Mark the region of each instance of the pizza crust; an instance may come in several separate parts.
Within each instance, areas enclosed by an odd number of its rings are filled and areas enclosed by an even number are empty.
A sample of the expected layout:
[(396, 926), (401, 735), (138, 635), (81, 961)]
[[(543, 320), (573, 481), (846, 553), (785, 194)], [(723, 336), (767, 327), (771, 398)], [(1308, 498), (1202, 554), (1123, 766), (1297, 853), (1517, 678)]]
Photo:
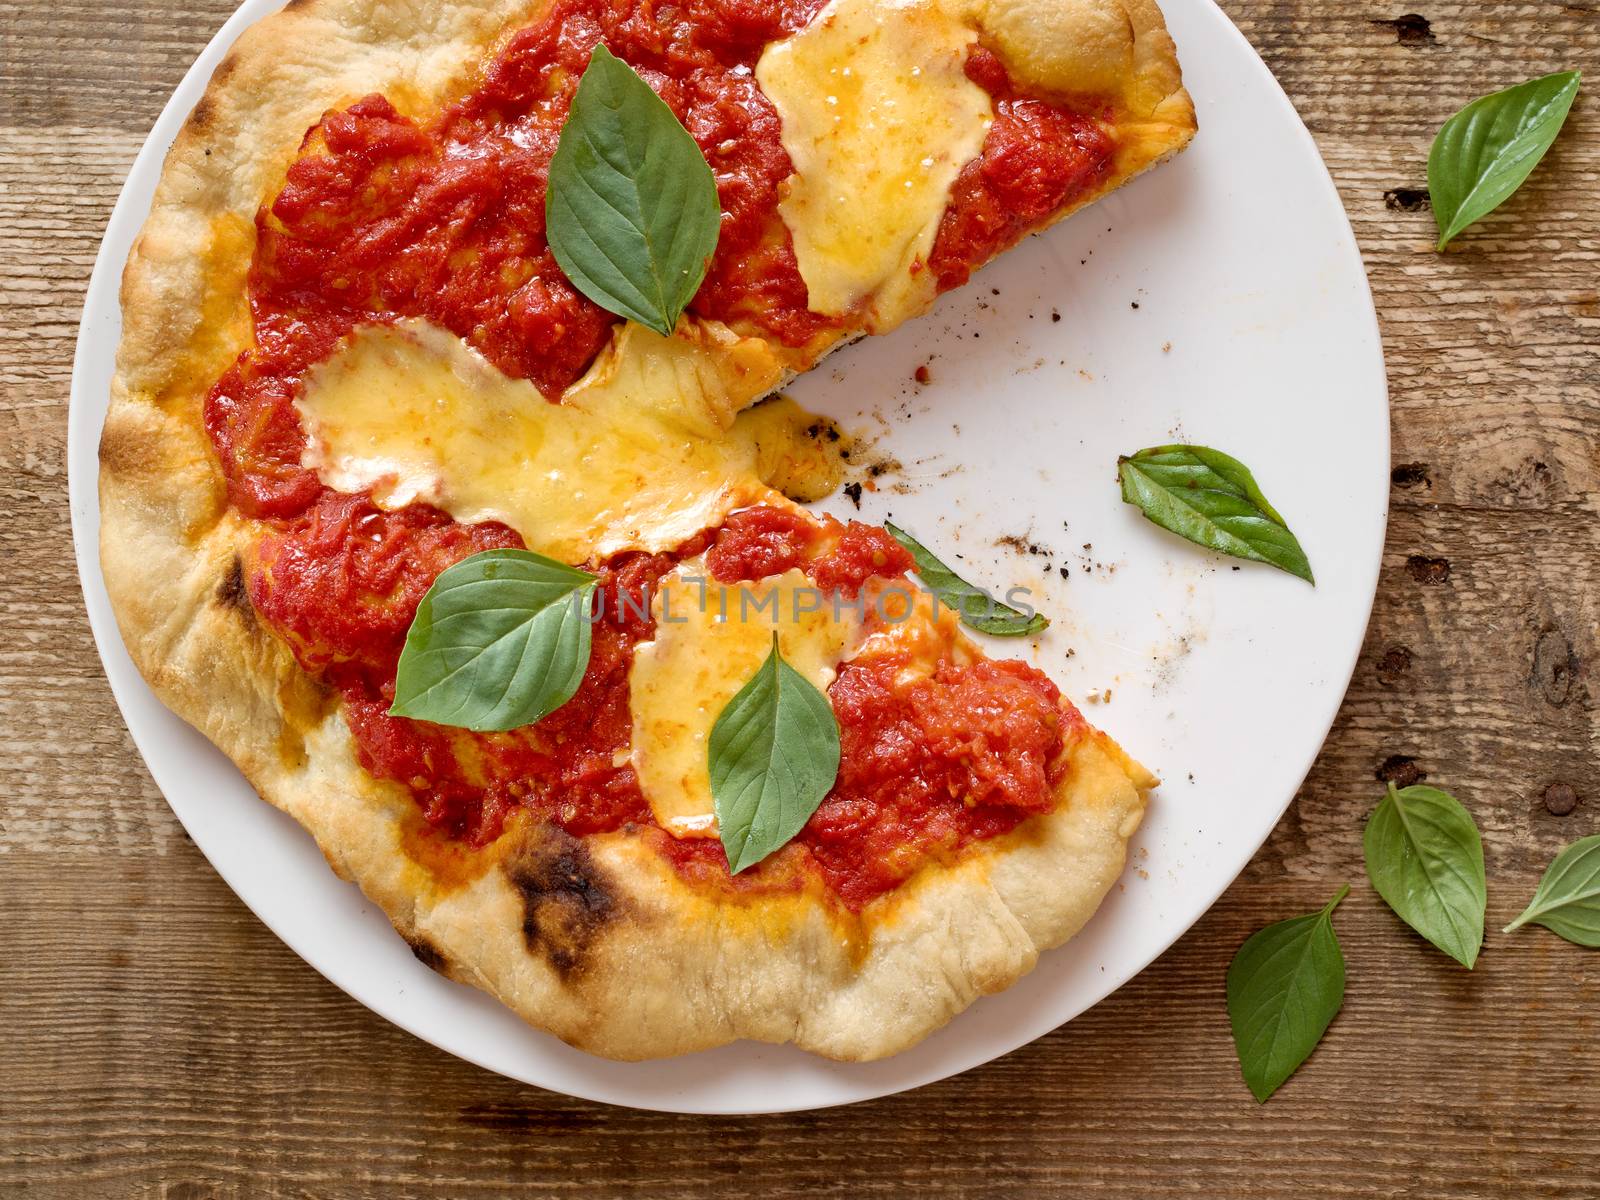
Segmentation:
[[(1154, 779), (1099, 733), (1076, 742), (1058, 810), (916, 877), (853, 916), (817, 893), (727, 898), (691, 889), (636, 831), (578, 841), (552, 827), (516, 820), (487, 852), (471, 852), (428, 836), (410, 794), (363, 771), (336, 699), (301, 670), (284, 644), (258, 623), (244, 586), (241, 558), (258, 529), (228, 509), (216, 459), (199, 417), (205, 393), (250, 338), (243, 288), (259, 202), (277, 188), (305, 133), (327, 109), (377, 90), (418, 111), (454, 94), (507, 26), (536, 19), (544, 5), (501, 0), (299, 0), (242, 35), (176, 140), (123, 278), (124, 334), (100, 449), (101, 557), (107, 586), (128, 651), (158, 696), (230, 756), (262, 796), (308, 828), (334, 868), (380, 905), (426, 963), (491, 992), (533, 1024), (597, 1054), (629, 1059), (680, 1053), (743, 1038), (783, 1041), (841, 1060), (882, 1057), (916, 1042), (983, 994), (1006, 988), (1086, 921), (1118, 875)], [(982, 20), (1013, 72), (1074, 91), (1117, 81), (1131, 121), (1108, 190), (1184, 145), (1194, 119), (1159, 12), (1149, 0), (989, 0)], [(828, 346), (813, 346), (787, 364), (791, 372), (808, 367)], [(1074, 43), (1074, 21), (1096, 36)]]

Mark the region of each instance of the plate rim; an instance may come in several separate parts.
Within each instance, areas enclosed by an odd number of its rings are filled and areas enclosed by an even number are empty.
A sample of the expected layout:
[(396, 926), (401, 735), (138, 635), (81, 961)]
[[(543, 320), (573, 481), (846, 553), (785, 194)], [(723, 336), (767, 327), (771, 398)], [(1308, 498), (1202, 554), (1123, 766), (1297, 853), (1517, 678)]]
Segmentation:
[[(101, 573), (97, 540), (89, 537), (87, 527), (98, 527), (98, 445), (107, 397), (85, 396), (95, 302), (110, 288), (113, 308), (124, 259), (148, 215), (148, 206), (134, 194), (153, 171), (155, 179), (183, 120), (219, 63), (245, 29), (283, 8), (283, 0), (242, 0), (185, 71), (130, 164), (103, 233), (85, 292), (75, 343), (68, 414), (67, 456), (70, 518), (76, 567), (96, 650), (126, 728), (164, 801), (229, 890), (297, 957), (357, 1003), (430, 1045), (509, 1079), (588, 1101), (652, 1111), (705, 1115), (748, 1115), (819, 1110), (879, 1098), (947, 1079), (1005, 1056), (1046, 1034), (1038, 1033), (987, 1057), (909, 1081), (889, 1078), (880, 1085), (845, 1085), (834, 1099), (757, 1108), (705, 1102), (673, 1103), (658, 1094), (650, 1100), (620, 1097), (618, 1088), (532, 1081), (478, 1055), (447, 1044), (422, 1022), (394, 1012), (377, 997), (359, 994), (300, 948), (271, 915), (245, 897), (170, 800), (153, 759), (129, 709), (146, 700), (164, 709), (127, 656)], [(1045, 1032), (1052, 1032), (1113, 995), (1187, 934), (1235, 881), (1281, 821), (1323, 749), (1346, 696), (1370, 626), (1388, 530), (1387, 465), (1391, 457), (1390, 396), (1381, 329), (1360, 249), (1339, 191), (1315, 141), (1283, 89), (1251, 43), (1214, 0), (1163, 0), (1163, 8), (1187, 5), (1203, 11), (1243, 51), (1315, 165), (1318, 186), (1326, 190), (1339, 215), (1343, 252), (1353, 257), (1364, 284), (1358, 313), (1371, 333), (1382, 396), (1383, 503), (1369, 562), (1361, 565), (1370, 576), (1360, 628), (1321, 735), (1272, 820), (1239, 863), (1203, 892), (1190, 919), (1173, 922), (1155, 948), (1116, 986)], [(82, 415), (100, 407), (98, 418)]]

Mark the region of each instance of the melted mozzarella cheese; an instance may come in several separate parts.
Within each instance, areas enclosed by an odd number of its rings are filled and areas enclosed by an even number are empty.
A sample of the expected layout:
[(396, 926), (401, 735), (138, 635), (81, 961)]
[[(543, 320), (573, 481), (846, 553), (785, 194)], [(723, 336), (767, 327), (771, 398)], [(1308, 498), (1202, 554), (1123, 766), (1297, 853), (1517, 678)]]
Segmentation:
[(766, 342), (738, 337), (721, 327), (684, 322), (671, 339), (629, 322), (559, 405), (548, 402), (528, 381), (509, 379), (459, 339), (423, 321), (358, 330), (337, 355), (311, 371), (297, 405), (309, 442), (302, 462), (336, 491), (371, 490), (376, 502), (391, 509), (422, 500), (465, 522), (500, 521), (518, 531), (531, 549), (576, 564), (632, 549), (655, 551), (673, 547), (741, 506), (779, 499), (771, 484), (804, 501), (836, 488), (842, 471), (837, 448), (814, 436), (817, 422), (784, 398), (747, 408), (778, 383), (783, 370)]
[(862, 635), (861, 612), (850, 604), (832, 602), (796, 568), (757, 583), (725, 586), (708, 577), (703, 559), (688, 560), (663, 579), (652, 604), (657, 621), (655, 639), (636, 648), (630, 679), (630, 706), (633, 716), (631, 761), (658, 823), (675, 837), (716, 837), (717, 831), (709, 777), (708, 748), (711, 731), (724, 706), (747, 683), (769, 654), (774, 629), (785, 661), (824, 692), (834, 679), (838, 664), (855, 653)]
[(961, 635), (958, 613), (922, 588), (900, 580), (872, 580), (863, 592), (870, 610), (879, 617), (870, 634), (864, 637), (855, 656), (862, 659), (895, 658), (901, 663), (895, 682), (902, 687), (932, 676), (942, 662), (951, 661), (963, 666), (974, 660), (976, 648)]
[(782, 117), (781, 140), (795, 167), (779, 209), (790, 231), (812, 310), (837, 315), (863, 306), (868, 329), (895, 323), (931, 298), (933, 284), (919, 266), (926, 260), (957, 174), (979, 151), (993, 115), (990, 96), (965, 76), (964, 63), (977, 34), (958, 0), (832, 0), (804, 29), (766, 48), (757, 66), (757, 80)]

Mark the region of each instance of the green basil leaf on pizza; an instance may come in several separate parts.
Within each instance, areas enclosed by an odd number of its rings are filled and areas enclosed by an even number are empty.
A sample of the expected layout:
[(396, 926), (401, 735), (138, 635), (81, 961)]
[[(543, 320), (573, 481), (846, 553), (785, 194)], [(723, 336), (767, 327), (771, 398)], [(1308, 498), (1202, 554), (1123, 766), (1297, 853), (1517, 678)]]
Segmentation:
[(714, 177), (699, 147), (669, 107), (634, 70), (599, 43), (594, 50), (579, 85), (550, 166), (546, 198), (547, 239), (558, 264), (578, 290), (605, 309), (669, 336), (700, 284), (717, 243), (722, 216)]
[(1233, 557), (1266, 563), (1314, 584), (1311, 566), (1295, 535), (1262, 493), (1247, 466), (1217, 449), (1196, 445), (1166, 445), (1144, 449), (1118, 460), (1123, 501), (1139, 508), (1152, 522), (1197, 544)]
[(1009, 637), (1028, 636), (1049, 626), (1049, 620), (1031, 609), (1024, 611), (996, 600), (990, 593), (964, 580), (906, 531), (886, 521), (883, 528), (913, 556), (918, 576), (939, 601), (958, 614), (963, 624), (979, 632), (995, 636)]
[(524, 549), (497, 549), (474, 554), (443, 571), (425, 594), (410, 627), (399, 662), (391, 714), (476, 731), (503, 731), (535, 723), (573, 697), (587, 669), (591, 647), (590, 603), (597, 580), (593, 575)]
[(731, 873), (737, 874), (779, 849), (801, 830), (835, 783), (840, 761), (840, 741), (837, 721), (827, 697), (783, 659), (775, 631), (771, 651), (755, 674), (726, 705), (713, 726), (708, 745), (708, 763), (715, 816)]

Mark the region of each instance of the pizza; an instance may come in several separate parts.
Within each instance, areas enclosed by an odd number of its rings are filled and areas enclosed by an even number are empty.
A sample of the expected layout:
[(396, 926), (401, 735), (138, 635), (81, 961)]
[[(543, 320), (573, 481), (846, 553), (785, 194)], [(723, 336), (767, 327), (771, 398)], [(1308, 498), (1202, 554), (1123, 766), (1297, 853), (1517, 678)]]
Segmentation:
[[(102, 565), (124, 640), (157, 696), (230, 755), (260, 795), (308, 828), (335, 869), (381, 906), (424, 964), (488, 991), (535, 1026), (598, 1055), (637, 1060), (754, 1038), (853, 1061), (896, 1053), (1021, 975), (1084, 924), (1118, 876), (1154, 780), (1031, 666), (979, 647), (935, 586), (927, 551), (901, 532), (812, 512), (845, 478), (847, 437), (779, 392), (834, 348), (913, 318), (995, 256), (1183, 148), (1196, 128), (1169, 34), (1150, 0), (442, 0), (296, 0), (240, 37), (177, 138), (122, 280), (123, 336), (101, 448)], [(562, 147), (584, 104), (608, 104), (597, 65), (650, 94), (610, 113), (618, 146), (664, 119), (708, 170), (633, 179), (647, 218), (708, 179), (707, 251), (661, 285), (683, 295), (666, 317), (632, 315), (559, 226), (616, 215), (563, 181)], [(577, 602), (496, 683), (438, 642), (456, 604), (498, 613), (484, 591), (556, 580)], [(445, 666), (415, 699), (408, 657)], [(477, 593), (448, 586), (473, 570)]]

